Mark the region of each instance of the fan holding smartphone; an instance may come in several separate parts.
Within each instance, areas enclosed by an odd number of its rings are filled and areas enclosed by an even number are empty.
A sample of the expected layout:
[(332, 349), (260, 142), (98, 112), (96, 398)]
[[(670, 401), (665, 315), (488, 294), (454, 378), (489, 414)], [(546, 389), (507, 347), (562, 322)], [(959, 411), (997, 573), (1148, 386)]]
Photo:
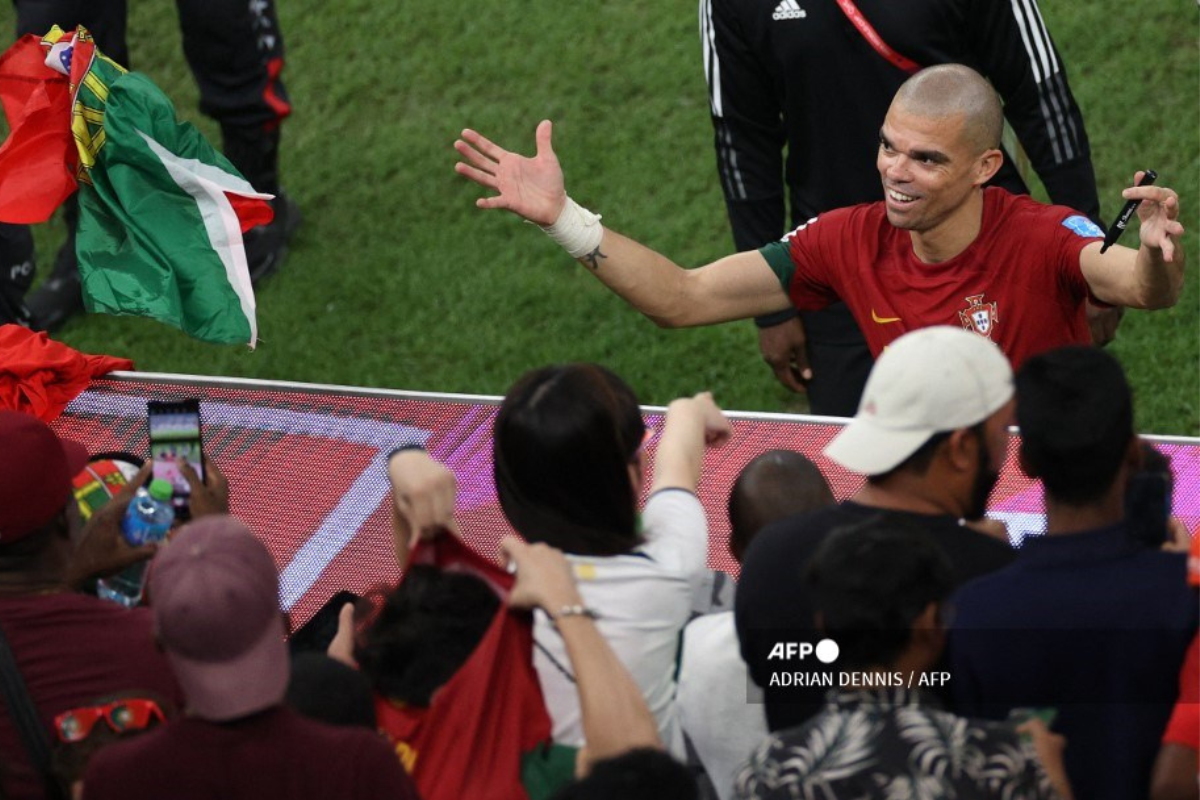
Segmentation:
[(151, 458), (153, 462), (153, 478), (165, 479), (171, 483), (174, 491), (172, 501), (178, 515), (187, 516), (191, 491), (190, 484), (180, 469), (180, 464), (185, 461), (195, 472), (201, 481), (205, 481), (199, 400), (193, 398), (174, 401), (148, 401), (148, 427)]

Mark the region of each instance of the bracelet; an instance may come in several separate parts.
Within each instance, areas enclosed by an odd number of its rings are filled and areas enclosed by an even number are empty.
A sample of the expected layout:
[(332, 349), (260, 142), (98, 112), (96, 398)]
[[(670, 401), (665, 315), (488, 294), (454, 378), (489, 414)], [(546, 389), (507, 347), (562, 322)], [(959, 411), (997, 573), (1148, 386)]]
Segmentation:
[(556, 612), (549, 615), (551, 620), (556, 623), (561, 619), (565, 617), (580, 616), (595, 620), (599, 618), (598, 613), (592, 609), (580, 604), (564, 605)]
[(392, 458), (402, 452), (413, 450), (418, 450), (425, 451), (426, 448), (423, 445), (415, 443), (409, 443), (396, 447), (390, 451), (388, 453), (385, 458), (385, 463), (390, 463)]
[(600, 223), (601, 216), (593, 213), (580, 206), (568, 196), (565, 204), (557, 220), (551, 226), (542, 226), (542, 230), (556, 242), (567, 250), (572, 257), (579, 259), (592, 253), (599, 247), (603, 237), (603, 227)]

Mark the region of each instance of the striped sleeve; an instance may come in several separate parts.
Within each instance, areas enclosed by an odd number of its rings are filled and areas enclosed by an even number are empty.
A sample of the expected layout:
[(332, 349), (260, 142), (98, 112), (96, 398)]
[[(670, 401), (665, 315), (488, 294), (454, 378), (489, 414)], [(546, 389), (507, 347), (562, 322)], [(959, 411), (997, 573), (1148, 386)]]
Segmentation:
[(781, 108), (772, 90), (772, 76), (756, 50), (747, 26), (756, 4), (735, 0), (699, 0), (699, 21), (705, 76), (708, 88), (718, 173), (738, 251), (747, 251), (778, 238), (785, 229), (785, 192), (783, 178), (783, 149), (786, 137)]
[(1094, 219), (1099, 219), (1100, 211), (1088, 139), (1081, 111), (1069, 86), (1066, 68), (1045, 24), (1037, 0), (968, 0), (968, 40), (982, 72), (989, 78), (1005, 102), (1005, 115), (1054, 203), (1075, 209)]

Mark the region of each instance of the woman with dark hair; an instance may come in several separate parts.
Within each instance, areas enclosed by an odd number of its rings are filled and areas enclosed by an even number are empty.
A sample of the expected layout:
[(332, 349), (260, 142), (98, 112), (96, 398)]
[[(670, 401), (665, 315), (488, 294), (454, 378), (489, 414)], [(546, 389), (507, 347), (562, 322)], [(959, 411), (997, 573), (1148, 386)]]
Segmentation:
[(690, 617), (694, 593), (706, 575), (707, 524), (696, 493), (704, 447), (728, 439), (730, 426), (708, 393), (675, 400), (669, 405), (658, 443), (649, 495), (639, 517), (638, 504), (647, 470), (645, 449), (647, 433), (633, 390), (611, 371), (592, 363), (545, 367), (526, 374), (509, 390), (496, 419), (494, 433), (495, 483), (502, 507), (510, 523), (528, 541), (550, 544), (567, 554), (577, 577), (584, 606), (560, 610), (557, 615), (538, 612), (535, 624), (535, 662), (553, 724), (554, 741), (565, 745), (582, 746), (583, 734), (575, 682), (554, 619), (571, 614), (595, 615), (599, 628), (636, 681), (658, 723), (662, 741), (677, 753), (682, 751), (682, 738), (674, 705), (676, 665), (680, 632)]
[(607, 556), (627, 553), (639, 543), (636, 506), (641, 477), (641, 450), (647, 434), (636, 397), (628, 385), (606, 368), (592, 363), (548, 366), (525, 374), (508, 392), (496, 418), (493, 434), (495, 481), (504, 514), (525, 539), (547, 543), (570, 554)]
[[(572, 567), (561, 552), (545, 544), (529, 544), (509, 535), (499, 545), (507, 571), (460, 540), (453, 514), (457, 487), (455, 475), (421, 448), (401, 448), (388, 456), (388, 475), (392, 490), (394, 546), (404, 580), (390, 592), (363, 632), (355, 631), (355, 607), (349, 603), (340, 610), (338, 632), (327, 651), (332, 657), (363, 670), (375, 689), (376, 726), (385, 734), (426, 800), (491, 799), (546, 795), (592, 764), (635, 748), (662, 747), (657, 724), (635, 682), (590, 617), (569, 610), (585, 608)], [(550, 747), (552, 726), (532, 663), (532, 618), (524, 611), (537, 607), (558, 620), (568, 666), (574, 673), (586, 744), (585, 748)]]

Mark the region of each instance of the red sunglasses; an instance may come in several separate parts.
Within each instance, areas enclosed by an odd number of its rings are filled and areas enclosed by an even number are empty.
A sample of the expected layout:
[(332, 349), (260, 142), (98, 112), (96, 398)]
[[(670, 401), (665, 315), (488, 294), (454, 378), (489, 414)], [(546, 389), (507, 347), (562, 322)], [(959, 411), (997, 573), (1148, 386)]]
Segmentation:
[(143, 698), (130, 698), (114, 701), (105, 705), (78, 708), (69, 710), (55, 717), (55, 729), (60, 741), (67, 743), (75, 743), (87, 738), (98, 720), (103, 718), (114, 732), (121, 734), (131, 730), (142, 730), (149, 726), (152, 717), (160, 723), (166, 723), (165, 715), (155, 701)]

